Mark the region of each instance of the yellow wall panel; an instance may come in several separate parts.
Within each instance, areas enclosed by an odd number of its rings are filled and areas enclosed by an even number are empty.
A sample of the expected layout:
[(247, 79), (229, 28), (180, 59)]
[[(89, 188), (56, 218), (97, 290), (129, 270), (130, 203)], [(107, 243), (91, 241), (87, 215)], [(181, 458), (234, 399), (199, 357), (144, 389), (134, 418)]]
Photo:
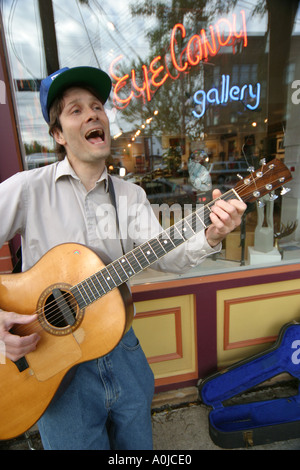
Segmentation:
[(139, 338), (142, 338), (142, 346), (147, 358), (172, 354), (177, 348), (176, 339), (175, 316), (176, 312), (172, 313), (166, 313), (162, 313), (152, 314), (148, 316), (138, 316), (134, 322), (134, 329)]
[(137, 313), (133, 323), (133, 327), (141, 343), (154, 374), (157, 385), (181, 381), (188, 380), (197, 376), (196, 331), (196, 320), (194, 300), (194, 295), (185, 295), (168, 298), (151, 300), (135, 303)]
[(257, 353), (268, 348), (275, 340), (281, 327), (292, 320), (300, 321), (300, 292), (299, 279), (281, 282), (221, 290), (217, 292), (217, 345), (218, 367), (225, 367), (232, 363)]

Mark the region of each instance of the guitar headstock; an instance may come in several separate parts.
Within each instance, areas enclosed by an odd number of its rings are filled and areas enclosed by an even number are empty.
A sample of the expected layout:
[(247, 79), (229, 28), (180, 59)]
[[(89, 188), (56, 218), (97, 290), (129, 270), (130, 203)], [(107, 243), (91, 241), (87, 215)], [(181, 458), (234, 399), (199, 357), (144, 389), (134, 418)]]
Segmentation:
[(252, 169), (248, 177), (245, 178), (238, 182), (234, 189), (238, 194), (241, 199), (245, 202), (252, 202), (280, 187), (292, 179), (292, 176), (289, 170), (280, 159), (274, 159), (271, 161), (264, 164), (257, 170)]

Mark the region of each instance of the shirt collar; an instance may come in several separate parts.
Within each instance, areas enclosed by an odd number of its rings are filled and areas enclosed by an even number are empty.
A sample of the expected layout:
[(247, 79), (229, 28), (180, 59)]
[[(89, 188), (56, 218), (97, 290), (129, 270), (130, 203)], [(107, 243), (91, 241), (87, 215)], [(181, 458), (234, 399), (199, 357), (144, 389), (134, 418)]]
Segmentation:
[[(66, 176), (70, 176), (77, 180), (78, 181), (80, 181), (80, 179), (72, 167), (67, 157), (65, 157), (62, 161), (58, 162), (56, 172), (55, 182), (62, 177)], [(96, 183), (100, 183), (102, 181), (106, 182), (105, 183), (105, 189), (107, 193), (108, 191), (108, 174), (106, 165), (102, 174)]]

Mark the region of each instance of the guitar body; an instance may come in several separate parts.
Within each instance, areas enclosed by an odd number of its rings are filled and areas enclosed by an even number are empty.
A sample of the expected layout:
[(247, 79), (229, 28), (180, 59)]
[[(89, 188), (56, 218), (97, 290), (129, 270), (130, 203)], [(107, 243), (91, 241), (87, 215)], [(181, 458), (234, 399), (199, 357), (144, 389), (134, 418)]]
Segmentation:
[(56, 247), (49, 251), (38, 263), (25, 273), (0, 276), (0, 309), (25, 314), (39, 313), (39, 319), (31, 324), (17, 327), (16, 335), (28, 335), (37, 331), (41, 338), (35, 351), (26, 356), (27, 365), (21, 372), (13, 361), (6, 359), (5, 364), (0, 363), (0, 439), (10, 439), (25, 432), (38, 420), (46, 409), (67, 372), (74, 366), (107, 354), (116, 346), (130, 327), (133, 317), (133, 311), (130, 293), (126, 285), (114, 289), (85, 308), (80, 308), (70, 294), (69, 304), (72, 309), (74, 322), (72, 326), (57, 321), (57, 314), (50, 316), (54, 304), (51, 292), (55, 289), (68, 293), (70, 288), (105, 267), (98, 255), (83, 245), (68, 243)]

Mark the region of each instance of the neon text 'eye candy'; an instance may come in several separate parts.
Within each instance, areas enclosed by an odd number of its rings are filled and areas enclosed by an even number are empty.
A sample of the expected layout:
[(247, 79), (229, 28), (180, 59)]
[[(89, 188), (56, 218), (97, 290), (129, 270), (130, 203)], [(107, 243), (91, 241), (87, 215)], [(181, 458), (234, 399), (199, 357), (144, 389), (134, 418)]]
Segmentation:
[[(119, 109), (127, 108), (133, 98), (141, 98), (145, 101), (150, 101), (157, 90), (165, 83), (167, 79), (177, 80), (182, 73), (188, 73), (191, 68), (197, 66), (201, 61), (217, 55), (223, 47), (232, 47), (234, 53), (238, 44), (242, 45), (246, 47), (248, 43), (246, 24), (245, 13), (242, 9), (240, 13), (240, 17), (237, 22), (237, 15), (233, 14), (231, 20), (227, 18), (221, 18), (213, 25), (209, 25), (209, 34), (202, 28), (199, 34), (194, 34), (188, 40), (186, 37), (186, 28), (180, 23), (176, 24), (172, 30), (170, 41), (167, 52), (164, 56), (156, 56), (149, 65), (143, 64), (140, 73), (140, 77), (138, 80), (136, 70), (132, 69), (130, 74), (118, 75), (118, 71), (123, 55), (119, 56), (113, 60), (110, 66), (110, 74), (113, 80), (113, 99), (115, 106)], [(236, 26), (239, 20), (240, 27)], [(181, 49), (180, 44), (184, 44)]]

